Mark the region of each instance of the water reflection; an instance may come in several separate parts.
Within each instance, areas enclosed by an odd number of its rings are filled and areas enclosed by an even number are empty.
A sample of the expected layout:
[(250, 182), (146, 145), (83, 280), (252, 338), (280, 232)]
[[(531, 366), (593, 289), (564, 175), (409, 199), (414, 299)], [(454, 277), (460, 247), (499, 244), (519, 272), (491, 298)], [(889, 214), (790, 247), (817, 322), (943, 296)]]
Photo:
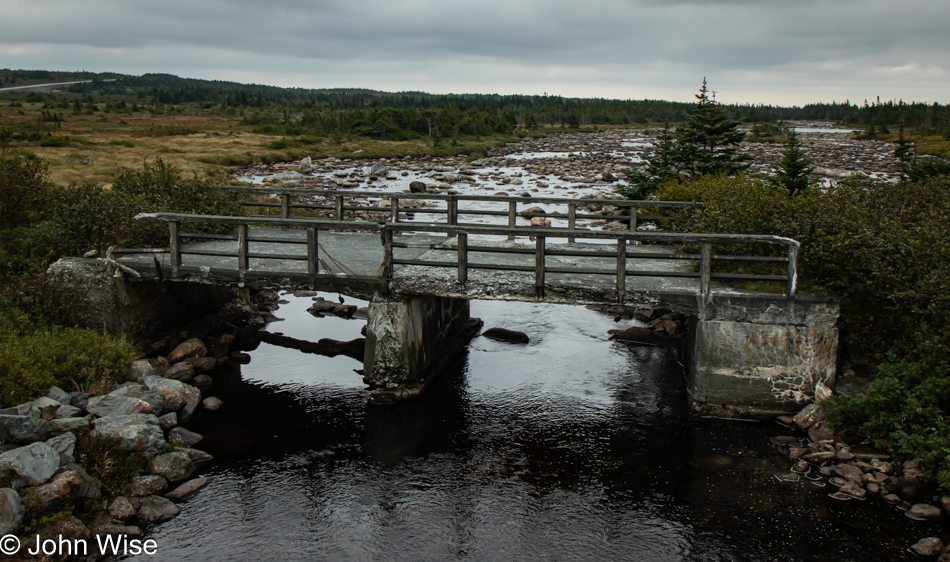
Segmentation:
[[(219, 385), (214, 391), (227, 405), (192, 426), (207, 437), (202, 446), (217, 457), (213, 483), (185, 505), (181, 516), (152, 530), (162, 560), (225, 560), (272, 558), (280, 560), (714, 560), (875, 560), (900, 558), (903, 548), (935, 530), (897, 516), (879, 503), (841, 504), (811, 485), (775, 482), (771, 474), (788, 469), (788, 462), (768, 445), (768, 437), (781, 431), (775, 426), (694, 418), (686, 411), (681, 357), (673, 350), (629, 347), (607, 340), (607, 330), (618, 326), (610, 318), (579, 307), (475, 301), (471, 311), (491, 325), (526, 331), (532, 343), (522, 346), (476, 338), (420, 401), (390, 407), (368, 406), (355, 360), (310, 355), (262, 344), (242, 373), (243, 382)], [(358, 334), (361, 322), (313, 318), (302, 311), (309, 299), (288, 297), (289, 303), (276, 314), (288, 320), (268, 327), (294, 337), (350, 339)]]

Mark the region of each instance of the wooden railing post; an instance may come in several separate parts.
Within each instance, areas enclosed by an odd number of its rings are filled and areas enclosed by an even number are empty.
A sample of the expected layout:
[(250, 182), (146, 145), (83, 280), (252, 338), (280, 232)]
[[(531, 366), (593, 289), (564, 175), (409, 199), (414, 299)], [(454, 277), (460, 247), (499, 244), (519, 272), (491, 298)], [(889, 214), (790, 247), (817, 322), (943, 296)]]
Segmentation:
[(789, 244), (788, 249), (788, 262), (787, 277), (786, 298), (792, 298), (795, 296), (797, 289), (797, 260), (799, 252), (799, 246), (793, 244)]
[(169, 221), (168, 224), (170, 239), (170, 259), (172, 270), (172, 277), (177, 276), (177, 272), (178, 268), (181, 264), (181, 241), (179, 237), (179, 229), (180, 223), (176, 221)]
[[(576, 226), (576, 203), (568, 203), (568, 230), (575, 230)], [(572, 236), (567, 238), (568, 243), (572, 243), (575, 242), (575, 237)]]
[[(509, 201), (508, 227), (513, 229), (516, 225), (516, 213), (517, 201)], [(512, 234), (508, 234), (508, 240), (514, 240), (515, 236)]]
[(630, 206), (629, 209), (629, 230), (635, 233), (637, 230), (638, 210), (638, 206)]
[(290, 218), (290, 195), (286, 193), (280, 194), (281, 202), (281, 214), (282, 218)]
[(458, 211), (458, 202), (454, 196), (450, 196), (450, 198), (446, 200), (447, 208), (447, 224), (450, 226), (456, 226), (458, 223), (457, 215)]
[(707, 242), (702, 243), (700, 270), (700, 294), (704, 300), (709, 296), (711, 289), (712, 257), (712, 244)]
[(536, 236), (535, 277), (535, 286), (539, 297), (543, 298), (544, 294), (545, 272), (545, 236)]
[(307, 243), (308, 273), (311, 275), (315, 275), (319, 273), (318, 244), (318, 231), (316, 227), (307, 227)]
[[(336, 220), (339, 222), (343, 221), (343, 215), (344, 211), (343, 209), (344, 199), (343, 195), (335, 195), (335, 208)], [(337, 228), (338, 231), (342, 231), (342, 226)]]
[(391, 283), (393, 276), (393, 231), (384, 226), (382, 234), (383, 236), (384, 254), (383, 273), (383, 277), (387, 284)]
[(238, 270), (242, 272), (249, 270), (248, 249), (249, 245), (248, 240), (248, 224), (240, 224), (237, 226), (238, 242)]
[(467, 281), (468, 264), (467, 259), (468, 234), (463, 232), (458, 232), (458, 282), (464, 285)]
[(626, 283), (626, 255), (627, 243), (626, 239), (621, 238), (617, 240), (617, 258), (616, 279), (619, 301), (622, 303), (624, 299)]
[(399, 211), (399, 200), (396, 196), (391, 199), (391, 223), (399, 223), (398, 217)]

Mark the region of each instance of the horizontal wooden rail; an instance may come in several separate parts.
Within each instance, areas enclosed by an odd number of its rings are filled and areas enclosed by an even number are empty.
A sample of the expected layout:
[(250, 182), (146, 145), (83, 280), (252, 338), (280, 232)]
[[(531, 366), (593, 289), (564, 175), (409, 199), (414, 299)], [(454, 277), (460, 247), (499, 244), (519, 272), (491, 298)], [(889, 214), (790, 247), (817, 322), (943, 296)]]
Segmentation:
[[(430, 224), (390, 224), (384, 227), (386, 261), (390, 269), (397, 265), (452, 268), (458, 268), (458, 283), (467, 282), (469, 270), (498, 270), (535, 272), (534, 284), (541, 298), (544, 292), (546, 274), (616, 276), (616, 288), (622, 301), (625, 292), (627, 277), (684, 278), (699, 279), (699, 292), (706, 299), (711, 293), (711, 280), (786, 281), (786, 296), (792, 298), (796, 291), (798, 242), (788, 238), (764, 235), (708, 234), (618, 231), (601, 232), (550, 227), (513, 227), (479, 226), (468, 227)], [(748, 274), (713, 272), (712, 268), (715, 261), (733, 262), (744, 261), (759, 263), (788, 263), (786, 275)], [(787, 256), (747, 256), (712, 253), (714, 245), (754, 244), (787, 247)], [(630, 261), (677, 260), (699, 261), (699, 271), (660, 271), (630, 268)], [(470, 245), (469, 240), (473, 235), (492, 237), (535, 236), (535, 249), (485, 245)], [(393, 254), (394, 250), (420, 246), (457, 255), (457, 261), (401, 259)], [(614, 251), (605, 248), (583, 249), (547, 248), (548, 238), (569, 239), (613, 240), (616, 245)], [(396, 241), (396, 236), (408, 232), (441, 233), (459, 240), (456, 247), (442, 243), (421, 245)], [(640, 251), (631, 253), (629, 243), (667, 244), (677, 246), (700, 245), (701, 254), (666, 254)], [(581, 257), (614, 260), (614, 267), (610, 268), (578, 265), (569, 267), (551, 266), (546, 263), (547, 256)], [(485, 254), (534, 255), (534, 265), (502, 264), (471, 261), (470, 254)]]

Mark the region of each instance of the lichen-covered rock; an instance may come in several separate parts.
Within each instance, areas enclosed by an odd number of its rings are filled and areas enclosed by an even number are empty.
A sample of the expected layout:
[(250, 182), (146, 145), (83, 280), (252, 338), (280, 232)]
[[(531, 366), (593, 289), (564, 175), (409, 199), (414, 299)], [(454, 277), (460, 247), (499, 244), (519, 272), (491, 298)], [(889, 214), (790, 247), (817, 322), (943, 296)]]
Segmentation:
[(168, 482), (164, 477), (157, 475), (146, 475), (144, 476), (138, 476), (133, 478), (132, 482), (127, 485), (124, 490), (124, 494), (129, 497), (142, 497), (161, 494), (165, 492), (168, 488)]
[(141, 453), (150, 458), (158, 454), (164, 447), (166, 443), (157, 417), (151, 414), (134, 414), (128, 415), (107, 416), (93, 421), (93, 428), (89, 435), (94, 440), (111, 444), (123, 451)]
[(79, 408), (66, 404), (59, 406), (54, 415), (54, 419), (61, 419), (82, 416), (83, 411)]
[(111, 517), (116, 520), (124, 522), (133, 518), (136, 514), (136, 510), (125, 496), (118, 496), (109, 504), (108, 511)]
[(99, 487), (85, 471), (74, 465), (75, 469), (61, 471), (51, 478), (49, 482), (29, 489), (24, 492), (23, 498), (30, 507), (31, 512), (42, 516), (64, 510), (78, 500), (83, 499), (96, 499), (100, 496)]
[(60, 419), (55, 419), (49, 422), (52, 435), (57, 435), (65, 433), (89, 428), (94, 417), (90, 414), (89, 416), (64, 418)]
[(11, 488), (2, 488), (0, 491), (0, 536), (4, 536), (10, 534), (19, 523), (25, 513), (22, 504), (19, 494)]
[(793, 422), (801, 431), (806, 431), (813, 425), (823, 418), (821, 411), (815, 404), (808, 404), (793, 417)]
[(207, 353), (207, 349), (203, 342), (198, 338), (192, 338), (178, 345), (172, 352), (167, 355), (168, 362), (173, 365), (185, 359), (192, 357), (204, 357)]
[(0, 454), (0, 486), (18, 489), (28, 486), (44, 483), (50, 479), (59, 467), (60, 463), (60, 457), (58, 452), (44, 442), (36, 442), (29, 445)]
[(194, 474), (195, 468), (195, 464), (187, 453), (182, 451), (176, 451), (157, 456), (151, 461), (151, 472), (164, 478), (172, 482), (177, 482), (188, 479)]
[(200, 442), (204, 436), (181, 427), (175, 427), (168, 432), (168, 441), (176, 442), (185, 447), (191, 447)]

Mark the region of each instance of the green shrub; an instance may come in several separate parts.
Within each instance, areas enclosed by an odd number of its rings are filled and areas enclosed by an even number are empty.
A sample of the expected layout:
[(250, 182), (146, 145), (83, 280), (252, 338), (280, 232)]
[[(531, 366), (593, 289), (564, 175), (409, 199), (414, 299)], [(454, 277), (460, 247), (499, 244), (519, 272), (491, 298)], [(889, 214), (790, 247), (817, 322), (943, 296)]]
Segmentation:
[(134, 142), (129, 140), (119, 139), (114, 139), (108, 144), (112, 145), (130, 147), (130, 148), (135, 146)]
[(793, 238), (801, 243), (799, 270), (801, 291), (836, 295), (842, 299), (842, 317), (847, 334), (867, 345), (884, 350), (907, 334), (916, 332), (922, 323), (931, 326), (942, 325), (950, 311), (950, 236), (950, 187), (946, 179), (889, 184), (867, 180), (846, 182), (828, 190), (812, 189), (795, 197), (763, 180), (740, 175), (733, 177), (706, 177), (687, 182), (667, 182), (656, 195), (662, 200), (703, 201), (706, 209), (687, 212), (676, 226), (687, 231), (754, 234), (771, 234)]
[(59, 136), (50, 135), (43, 137), (40, 141), (40, 146), (45, 147), (63, 147), (68, 146), (69, 142), (69, 137), (65, 136)]
[(126, 380), (134, 353), (132, 346), (126, 338), (99, 334), (92, 330), (36, 323), (21, 311), (7, 304), (0, 311), (0, 406), (7, 407), (26, 402), (44, 394), (52, 384), (67, 390), (107, 390), (113, 385)]
[(900, 357), (893, 353), (889, 355), (888, 361), (881, 365), (877, 376), (863, 396), (851, 399), (838, 396), (824, 403), (823, 408), (827, 418), (836, 428), (859, 431), (873, 438), (876, 445), (896, 454), (917, 459), (925, 471), (938, 478), (942, 487), (950, 490), (950, 349), (937, 336), (922, 334), (916, 338), (915, 350), (904, 349), (905, 356)]

